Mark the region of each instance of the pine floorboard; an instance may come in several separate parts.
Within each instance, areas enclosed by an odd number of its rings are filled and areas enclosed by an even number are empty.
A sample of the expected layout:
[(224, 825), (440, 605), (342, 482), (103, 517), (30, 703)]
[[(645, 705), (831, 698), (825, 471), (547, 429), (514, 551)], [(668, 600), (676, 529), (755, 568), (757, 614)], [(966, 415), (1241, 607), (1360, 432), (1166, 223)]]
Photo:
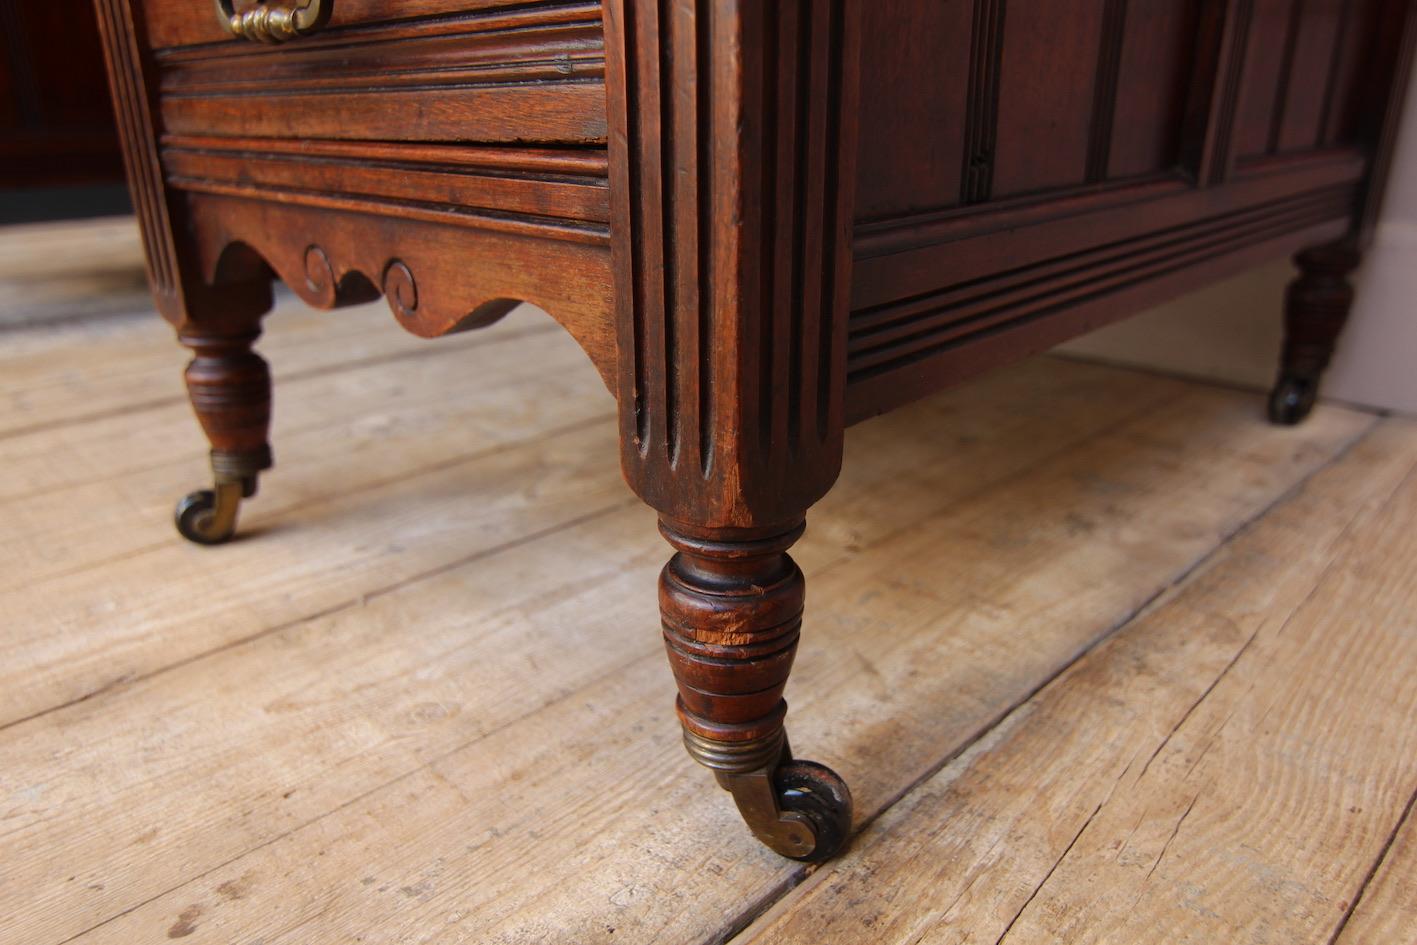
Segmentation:
[(215, 549), (184, 545), (171, 530), (170, 503), (202, 481), (204, 445), (181, 395), (182, 353), (155, 317), (0, 334), (0, 464), (0, 943), (652, 942), (1185, 941), (1387, 942), (1417, 919), (1411, 880), (1415, 634), (1411, 620), (1417, 425), (1324, 405), (1299, 429), (1268, 427), (1256, 395), (1056, 358), (1039, 358), (853, 428), (841, 483), (812, 513), (796, 555), (808, 577), (808, 622), (788, 695), (794, 747), (845, 774), (856, 793), (858, 838), (845, 858), (814, 871), (764, 853), (742, 829), (728, 797), (682, 754), (657, 626), (654, 578), (669, 552), (619, 475), (612, 401), (588, 361), (543, 315), (522, 310), (490, 330), (429, 343), (403, 337), (382, 306), (312, 314), (291, 303), (270, 320), (262, 346), (276, 373), (275, 467), (243, 514), (243, 539)]

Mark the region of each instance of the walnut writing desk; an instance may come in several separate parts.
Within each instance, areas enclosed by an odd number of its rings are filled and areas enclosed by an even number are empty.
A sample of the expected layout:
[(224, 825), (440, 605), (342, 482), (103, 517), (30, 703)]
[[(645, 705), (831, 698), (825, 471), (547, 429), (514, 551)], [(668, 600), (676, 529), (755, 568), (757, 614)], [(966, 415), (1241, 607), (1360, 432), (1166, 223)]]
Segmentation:
[(178, 529), (195, 542), (221, 542), (233, 535), (238, 505), (268, 465), (269, 371), (252, 349), (277, 276), (313, 306), (334, 307), (384, 296), (403, 327), (426, 337), (489, 324), (522, 299), (542, 307), (578, 341), (619, 403), (622, 467), (632, 489), (656, 510), (674, 554), (662, 573), (659, 598), (686, 746), (732, 794), (753, 833), (784, 856), (815, 860), (832, 855), (850, 831), (850, 793), (824, 766), (793, 759), (784, 731), (784, 690), (803, 619), (804, 579), (786, 552), (838, 474), (846, 426), (1278, 254), (1299, 252), (1271, 417), (1287, 424), (1305, 416), (1352, 298), (1349, 284), (1382, 192), (1417, 29), (1410, 0), (272, 0), (96, 0), (156, 304), (196, 355), (185, 373), (195, 411), (211, 443), (215, 485), (179, 505)]

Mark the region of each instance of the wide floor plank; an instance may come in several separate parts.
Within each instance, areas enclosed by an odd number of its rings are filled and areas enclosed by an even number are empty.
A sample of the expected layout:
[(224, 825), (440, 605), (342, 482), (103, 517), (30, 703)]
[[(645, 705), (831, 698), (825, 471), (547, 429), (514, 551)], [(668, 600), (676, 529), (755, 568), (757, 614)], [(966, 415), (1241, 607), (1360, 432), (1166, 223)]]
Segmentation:
[[(445, 521), (452, 507), (465, 523), (474, 515), (498, 527), (491, 544), (547, 528), (601, 496), (623, 495), (612, 418), (592, 422), (604, 399), (596, 373), (559, 333), (480, 348), (452, 361), (468, 378), (501, 381), (522, 350), (535, 362), (564, 371), (530, 391), (516, 385), (448, 385), (448, 392), (419, 412), (420, 397), (381, 407), (388, 385), (356, 377), (332, 425), (319, 424), (320, 403), (295, 384), (287, 385), (297, 429), (276, 438), (278, 466), (263, 479), (262, 495), (243, 512), (242, 539), (222, 548), (194, 548), (174, 538), (168, 505), (202, 465), (195, 449), (177, 463), (152, 463), (114, 481), (17, 501), (9, 513), (29, 525), (16, 540), (15, 576), (0, 589), (0, 611), (18, 617), (0, 631), (0, 726), (264, 632), (346, 606), (489, 547), (486, 541)], [(991, 378), (854, 434), (842, 492), (860, 512), (838, 528), (839, 517), (814, 517), (814, 535), (848, 545), (905, 526), (913, 516), (1023, 467), (1126, 416), (1178, 395), (1183, 385), (1093, 366), (1046, 360)], [(439, 367), (420, 362), (386, 370), (395, 388), (424, 389), (424, 377), (439, 381)], [(193, 422), (182, 407), (156, 416), (152, 425), (180, 430), (162, 438), (194, 437)], [(943, 489), (891, 464), (892, 455), (935, 470), (951, 484)], [(556, 430), (583, 444), (566, 460)], [(943, 429), (939, 437), (909, 437), (911, 425)], [(509, 502), (527, 507), (528, 518), (509, 517)], [(44, 510), (73, 530), (50, 530)], [(513, 499), (525, 485), (539, 502)], [(181, 581), (154, 581), (155, 574), (182, 574)], [(97, 425), (124, 427), (126, 419), (111, 418)], [(934, 506), (901, 500), (924, 494)], [(542, 476), (491, 471), (545, 470)], [(577, 476), (551, 475), (556, 470), (583, 470)], [(278, 410), (277, 433), (287, 432)], [(89, 528), (88, 517), (107, 527)]]
[[(1417, 558), (1417, 424), (1390, 420), (1218, 554), (1191, 580), (1014, 712), (977, 744), (869, 827), (848, 856), (821, 869), (736, 940), (745, 943), (854, 943), (1331, 942), (1405, 813), (1417, 783), (1417, 647), (1413, 647), (1417, 591), (1411, 580)], [(1414, 925), (1410, 885), (1400, 868), (1383, 872), (1346, 934), (1353, 941), (1407, 941)], [(1397, 864), (1405, 848), (1396, 844), (1385, 862)]]
[[(243, 535), (298, 508), (346, 496), (482, 452), (614, 417), (614, 403), (574, 342), (562, 331), (499, 335), (478, 348), (431, 346), (418, 360), (418, 371), (391, 370), (387, 363), (353, 366), (341, 371), (294, 378), (279, 383), (272, 437), (278, 467), (262, 476), (262, 495), (243, 506)], [(0, 592), (92, 568), (172, 541), (171, 506), (191, 489), (210, 485), (206, 442), (186, 401), (0, 440), (0, 458), (10, 496), (0, 492), (0, 516), (11, 522), (15, 538), (0, 545)]]
[[(190, 357), (176, 341), (172, 328), (153, 312), (56, 327), (6, 331), (0, 351), (0, 438), (161, 405), (186, 403), (181, 373)], [(494, 325), (483, 331), (428, 341), (401, 331), (383, 303), (329, 312), (311, 310), (292, 296), (284, 295), (264, 321), (266, 331), (256, 348), (270, 362), (276, 380), (338, 370), (354, 364), (395, 362), (420, 355), (433, 344), (473, 349), (506, 333), (526, 330), (510, 323)], [(556, 330), (545, 315), (536, 330)]]
[[(684, 759), (670, 711), (672, 688), (655, 631), (653, 576), (666, 553), (643, 509), (624, 498), (607, 427), (567, 433), (469, 472), (447, 470), (293, 520), (251, 554), (178, 558), (121, 576), (135, 592), (108, 612), (131, 627), (107, 641), (117, 666), (148, 665), (145, 673), (0, 732), (0, 774), (12, 799), (0, 853), (24, 873), (0, 888), (1, 942), (132, 942), (174, 936), (196, 941), (716, 941), (800, 879), (801, 870), (758, 849), (709, 778)], [(810, 577), (808, 628), (791, 691), (793, 743), (851, 779), (863, 819), (871, 817), (1177, 579), (1227, 537), (1371, 427), (1369, 416), (1326, 408), (1299, 432), (1266, 427), (1252, 397), (1064, 362), (1035, 362), (994, 387), (1036, 407), (977, 418), (982, 386), (871, 422), (851, 435), (845, 480), (816, 513), (799, 557)], [(312, 609), (311, 585), (337, 585), (334, 601), (381, 580), (381, 592), (324, 613)], [(38, 661), (47, 687), (73, 678), (54, 654)], [(201, 585), (164, 590), (155, 584), (184, 565)], [(82, 636), (81, 607), (61, 638)], [(74, 593), (93, 604), (96, 583)], [(433, 543), (445, 564), (416, 549)]]
[(1394, 830), (1382, 859), (1375, 864), (1374, 874), (1355, 905), (1349, 918), (1333, 945), (1385, 945), (1412, 940), (1417, 929), (1417, 815), (1417, 789), (1410, 798), (1403, 818)]
[[(486, 554), (403, 593), (276, 625), (259, 609), (286, 565), (277, 547), (253, 554), (242, 569), (262, 569), (207, 612), (228, 620), (239, 614), (253, 642), (167, 674), (118, 687), (11, 730), (0, 754), (14, 770), (41, 770), (55, 730), (66, 731), (78, 757), (89, 757), (57, 791), (62, 798), (105, 798), (98, 806), (65, 802), (38, 827), (48, 854), (29, 859), (33, 877), (53, 877), (56, 903), (72, 892), (61, 863), (77, 876), (86, 862), (108, 877), (87, 893), (91, 906), (69, 911), (76, 928), (113, 914), (186, 878), (194, 867), (191, 833), (178, 830), (163, 797), (192, 799), (181, 817), (196, 825), (228, 825), (208, 833), (202, 861), (214, 866), (402, 772), (426, 758), (528, 710), (522, 702), (502, 702), (506, 676), (521, 697), (549, 702), (620, 660), (651, 654), (650, 674), (662, 676), (652, 609), (655, 574), (667, 552), (637, 503), (613, 516), (489, 558)], [(834, 500), (838, 513), (815, 517), (806, 569), (906, 527), (913, 516), (939, 510), (1125, 419), (1177, 399), (1185, 386), (1091, 366), (1044, 360), (871, 425), (853, 440), (848, 486)], [(365, 493), (334, 513), (337, 531), (305, 535), (304, 559), (340, 555), (341, 534), (377, 533), (418, 560), (417, 521), (380, 519), (368, 506), (450, 502), (417, 478), (393, 496)], [(548, 460), (521, 474), (492, 475), (466, 499), (533, 533), (538, 512), (518, 510), (487, 490), (555, 495), (554, 462)], [(182, 652), (155, 632), (161, 613), (124, 610), (127, 631), (158, 668)], [(446, 716), (444, 725), (421, 724), (416, 739), (386, 739), (364, 720), (421, 713)], [(940, 480), (903, 476), (880, 455), (893, 440), (911, 447)], [(259, 769), (244, 781), (251, 800), (226, 792), (197, 803), (209, 786), (251, 762), (250, 745), (260, 744)], [(122, 651), (112, 637), (93, 633), (67, 635), (92, 647), (92, 663), (107, 668)], [(603, 489), (620, 483), (613, 447), (591, 451)], [(153, 763), (132, 769), (133, 783), (111, 776), (102, 759), (121, 756), (153, 757)], [(72, 595), (82, 603), (110, 590), (110, 569), (94, 572)], [(551, 646), (581, 625), (594, 636), (593, 660), (580, 649)], [(429, 700), (438, 678), (470, 682), (472, 690), (444, 700)], [(229, 565), (167, 539), (170, 545), (219, 577)], [(192, 712), (213, 713), (228, 736), (218, 740), (188, 720)], [(344, 772), (350, 742), (367, 745), (362, 778)], [(308, 692), (333, 685), (328, 697), (287, 707), (278, 692)], [(383, 578), (387, 557), (376, 555), (349, 580)], [(318, 748), (342, 718), (351, 726), (333, 755)], [(105, 869), (117, 849), (136, 860), (121, 880)], [(199, 607), (180, 603), (169, 608), (177, 634)], [(463, 675), (468, 661), (497, 673), (497, 685)], [(298, 659), (290, 653), (290, 639), (321, 641)], [(586, 621), (575, 613), (598, 613), (605, 598), (616, 601), (601, 620)], [(113, 742), (115, 710), (130, 722)], [(921, 426), (941, 429), (937, 438), (910, 437)], [(127, 812), (122, 817), (94, 817), (112, 804)], [(275, 662), (294, 675), (284, 684), (270, 668)], [(78, 659), (69, 659), (54, 670), (74, 676)], [(239, 734), (228, 729), (262, 707)], [(262, 772), (281, 771), (279, 792)], [(129, 850), (131, 836), (154, 841)], [(268, 640), (255, 640), (266, 626), (276, 628)], [(528, 612), (555, 606), (536, 621)], [(573, 518), (563, 505), (548, 510)], [(229, 685), (248, 677), (254, 687)], [(389, 685), (371, 685), (374, 672)]]
[(128, 215), (110, 218), (0, 226), (0, 328), (0, 332), (28, 326), (48, 332), (54, 324), (150, 310), (152, 304), (145, 272), (143, 247), (136, 219)]

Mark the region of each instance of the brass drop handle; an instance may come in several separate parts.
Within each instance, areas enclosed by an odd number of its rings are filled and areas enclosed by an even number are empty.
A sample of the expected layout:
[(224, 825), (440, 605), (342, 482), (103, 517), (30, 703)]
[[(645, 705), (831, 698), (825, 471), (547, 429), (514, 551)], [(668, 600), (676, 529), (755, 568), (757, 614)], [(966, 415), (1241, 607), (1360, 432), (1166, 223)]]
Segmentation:
[(240, 13), (235, 12), (232, 0), (215, 0), (217, 13), (225, 29), (233, 35), (254, 41), (272, 44), (280, 43), (315, 32), (328, 18), (332, 0), (294, 0), (294, 6), (259, 5)]

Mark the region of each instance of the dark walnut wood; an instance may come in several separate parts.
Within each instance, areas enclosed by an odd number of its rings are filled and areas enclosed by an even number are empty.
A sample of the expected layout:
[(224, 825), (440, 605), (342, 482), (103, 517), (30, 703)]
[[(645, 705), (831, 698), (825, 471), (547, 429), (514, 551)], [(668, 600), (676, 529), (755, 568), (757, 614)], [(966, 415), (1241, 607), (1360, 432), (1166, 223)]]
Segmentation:
[(850, 792), (831, 770), (793, 758), (784, 729), (786, 683), (804, 620), (805, 584), (787, 551), (839, 473), (845, 427), (1261, 261), (1296, 252), (1302, 274), (1289, 293), (1283, 365), (1271, 406), (1276, 421), (1294, 422), (1307, 411), (1353, 295), (1346, 280), (1369, 238), (1383, 191), (1417, 32), (1412, 0), (900, 0), (692, 0), (331, 0), (313, 34), (271, 47), (230, 37), (209, 5), (176, 0), (97, 0), (114, 99), (158, 307), (195, 351), (192, 398), (215, 450), (214, 489), (179, 508), (179, 528), (197, 541), (225, 539), (265, 457), (266, 371), (250, 348), (278, 276), (310, 304), (330, 308), (384, 297), (405, 329), (430, 337), (491, 323), (521, 299), (539, 305), (580, 343), (618, 402), (624, 478), (656, 512), (674, 552), (660, 579), (662, 621), (687, 748), (733, 795), (753, 832), (781, 854), (809, 860), (831, 856), (850, 832)]

